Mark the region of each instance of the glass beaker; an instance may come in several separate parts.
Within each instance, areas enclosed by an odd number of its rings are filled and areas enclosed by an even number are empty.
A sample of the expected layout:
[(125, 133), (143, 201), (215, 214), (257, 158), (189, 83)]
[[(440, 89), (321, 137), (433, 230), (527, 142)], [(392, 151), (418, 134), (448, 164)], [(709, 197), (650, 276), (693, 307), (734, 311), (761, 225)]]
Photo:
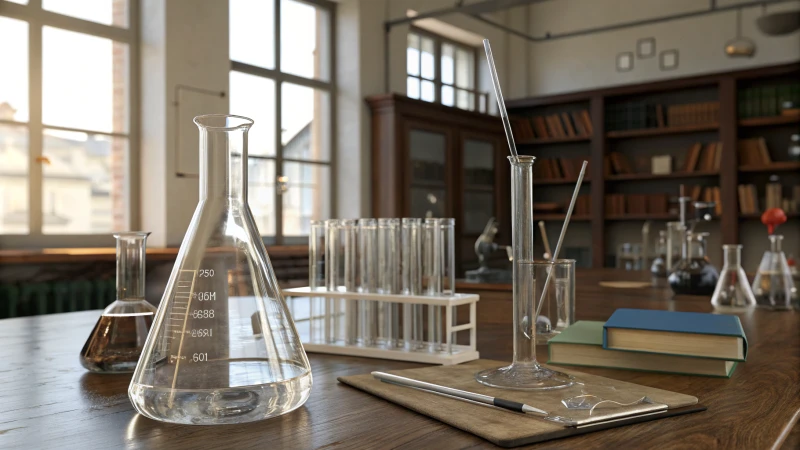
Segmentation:
[(491, 387), (521, 390), (541, 390), (562, 388), (570, 386), (574, 383), (572, 376), (540, 366), (536, 358), (536, 335), (533, 318), (546, 280), (535, 270), (534, 253), (533, 185), (532, 166), (536, 157), (519, 155), (519, 157), (508, 157), (511, 165), (512, 229), (513, 265), (513, 360), (511, 365), (479, 372), (474, 376), (478, 382)]
[(667, 277), (667, 265), (666, 261), (667, 247), (667, 231), (661, 230), (659, 233), (659, 237), (656, 245), (654, 251), (655, 256), (650, 269), (652, 275), (658, 277)]
[(116, 300), (104, 310), (81, 351), (80, 360), (83, 367), (92, 372), (105, 373), (118, 373), (133, 372), (141, 354), (157, 309), (144, 299), (146, 242), (149, 232), (127, 232), (115, 234), (116, 242)]
[(146, 417), (165, 422), (204, 425), (241, 423), (264, 419), (286, 413), (300, 407), (310, 395), (312, 377), (309, 364), (286, 304), (280, 293), (275, 275), (247, 201), (247, 139), (252, 119), (228, 115), (205, 115), (194, 118), (200, 133), (200, 200), (182, 244), (128, 392), (135, 409)]
[(757, 306), (777, 310), (790, 309), (795, 289), (786, 258), (781, 248), (783, 235), (770, 235), (770, 249), (764, 253), (752, 286), (752, 290), (756, 300)]
[(723, 245), (724, 257), (724, 265), (720, 275), (718, 283), (711, 299), (712, 305), (718, 309), (735, 309), (751, 307), (756, 305), (756, 301), (747, 279), (747, 277), (741, 265), (741, 253), (742, 245)]
[(719, 279), (719, 274), (706, 254), (706, 239), (709, 233), (696, 233), (686, 232), (685, 256), (673, 267), (668, 279), (668, 283), (676, 295), (712, 295)]
[(536, 331), (538, 343), (544, 344), (575, 322), (575, 260), (567, 259), (559, 259), (554, 262), (544, 261), (534, 263), (534, 278), (537, 283), (544, 283), (547, 276), (548, 271), (553, 271), (550, 282), (544, 295), (539, 297), (544, 302), (536, 322)]
[(685, 240), (686, 227), (680, 222), (667, 222), (667, 240), (665, 261), (667, 274), (671, 273), (673, 267), (681, 258), (682, 248), (684, 244)]

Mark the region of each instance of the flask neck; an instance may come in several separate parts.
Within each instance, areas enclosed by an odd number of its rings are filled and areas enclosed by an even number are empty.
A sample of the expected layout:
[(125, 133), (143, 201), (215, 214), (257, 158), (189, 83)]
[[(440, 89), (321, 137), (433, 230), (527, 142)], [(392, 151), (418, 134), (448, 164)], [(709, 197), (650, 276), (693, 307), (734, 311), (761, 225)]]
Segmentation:
[(139, 300), (144, 298), (145, 286), (145, 268), (146, 242), (149, 232), (128, 232), (115, 234), (117, 240), (116, 251), (116, 278), (117, 300)]
[(779, 253), (782, 252), (782, 244), (783, 236), (781, 235), (771, 235), (769, 236), (770, 242), (770, 248), (771, 252), (775, 253)]
[(217, 129), (200, 127), (200, 172), (199, 195), (200, 200), (215, 198), (226, 198), (247, 201), (247, 136), (248, 130), (240, 128), (232, 129)]
[(741, 253), (742, 245), (723, 245), (724, 257), (724, 266), (730, 269), (736, 269), (741, 267)]

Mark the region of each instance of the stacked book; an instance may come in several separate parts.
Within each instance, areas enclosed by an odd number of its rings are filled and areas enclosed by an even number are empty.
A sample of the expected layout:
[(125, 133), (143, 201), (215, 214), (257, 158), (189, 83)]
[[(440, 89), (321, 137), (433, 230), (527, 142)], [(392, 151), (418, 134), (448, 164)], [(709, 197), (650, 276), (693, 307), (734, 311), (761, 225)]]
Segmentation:
[(756, 187), (752, 183), (747, 185), (738, 185), (738, 201), (740, 213), (747, 214), (755, 214), (760, 212), (759, 201)]
[(728, 315), (650, 310), (618, 309), (607, 322), (579, 321), (567, 328), (549, 341), (549, 364), (556, 364), (613, 368), (658, 372), (721, 377), (731, 377), (737, 363), (747, 360), (747, 339), (737, 316)]
[(627, 214), (633, 214), (644, 215), (648, 214), (661, 215), (669, 214), (669, 194), (607, 194), (605, 197), (605, 214), (612, 217), (618, 217)]
[[(800, 185), (793, 186), (792, 191), (792, 197), (783, 197), (783, 189), (781, 183), (767, 183), (765, 187), (764, 210), (771, 208), (781, 208), (787, 213), (796, 213), (800, 211)], [(760, 203), (756, 186), (752, 184), (738, 185), (738, 201), (740, 214), (757, 214), (761, 212)]]
[(763, 166), (771, 164), (772, 162), (764, 137), (757, 137), (759, 138), (743, 139), (738, 141), (738, 154), (740, 166)]
[(589, 193), (585, 195), (579, 195), (576, 200), (575, 208), (574, 209), (573, 214), (578, 217), (586, 217), (591, 215), (591, 199)]
[(608, 105), (605, 114), (606, 129), (610, 131), (633, 130), (652, 128), (676, 127), (696, 125), (713, 125), (719, 122), (719, 102), (717, 101), (665, 106), (661, 104), (654, 104), (643, 101), (632, 101)]
[(587, 109), (540, 116), (522, 117), (511, 118), (511, 122), (513, 134), (518, 140), (522, 141), (539, 139), (543, 140), (576, 137), (590, 137), (593, 133), (593, 125)]

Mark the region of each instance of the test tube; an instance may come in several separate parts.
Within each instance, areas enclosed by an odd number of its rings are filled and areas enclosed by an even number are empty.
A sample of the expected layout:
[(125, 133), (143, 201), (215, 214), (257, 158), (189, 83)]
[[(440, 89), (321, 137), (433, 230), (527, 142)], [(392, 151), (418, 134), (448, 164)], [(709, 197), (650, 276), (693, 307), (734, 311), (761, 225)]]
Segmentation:
[[(399, 294), (401, 289), (400, 232), (400, 223), (399, 219), (380, 218), (378, 222), (378, 292), (382, 294)], [(379, 336), (386, 347), (396, 347), (400, 340), (400, 304), (391, 302), (380, 302)]]
[[(447, 296), (455, 295), (455, 219), (451, 218), (440, 219), (439, 226), (441, 235), (442, 255), (442, 280), (441, 284), (442, 288), (442, 295)], [(456, 344), (456, 333), (454, 332), (449, 337), (448, 342), (452, 344)], [(457, 325), (457, 315), (454, 313), (451, 318), (451, 325)], [(439, 307), (439, 316), (442, 317), (446, 316), (444, 307)], [(444, 344), (441, 344), (439, 348), (444, 349)], [(452, 350), (452, 345), (448, 348)]]
[[(426, 296), (440, 296), (442, 292), (443, 247), (440, 219), (429, 218), (424, 221), (423, 230), (424, 235), (423, 246), (423, 286)], [(428, 321), (427, 346), (429, 351), (437, 351), (441, 348), (442, 338), (442, 307), (428, 304)]]
[[(341, 230), (342, 248), (344, 255), (343, 267), (344, 279), (344, 291), (349, 293), (358, 292), (358, 244), (357, 240), (358, 230), (355, 219), (340, 219), (339, 226)], [(356, 300), (348, 299), (344, 300), (345, 343), (348, 345), (356, 345), (358, 340), (358, 309)]]
[[(377, 221), (373, 219), (359, 219), (358, 223), (359, 261), (359, 293), (376, 293), (378, 284), (377, 267), (378, 263), (377, 242)], [(362, 345), (373, 346), (377, 344), (378, 332), (378, 310), (376, 300), (359, 300), (359, 319), (360, 325), (359, 340)]]
[[(339, 222), (337, 219), (330, 219), (325, 221), (325, 246), (326, 250), (324, 255), (325, 261), (325, 284), (327, 291), (332, 292), (338, 291), (341, 284), (341, 260), (344, 254), (341, 250)], [(330, 343), (334, 343), (341, 334), (339, 314), (340, 310), (338, 299), (329, 299), (325, 299), (325, 315), (324, 332), (325, 340)]]
[[(325, 248), (326, 222), (318, 220), (310, 220), (309, 243), (309, 287), (312, 292), (317, 291), (325, 291), (327, 288), (326, 280), (325, 257)], [(319, 340), (324, 328), (325, 307), (326, 299), (319, 297), (315, 297), (312, 295), (309, 300), (310, 304), (310, 334), (309, 338), (311, 342), (315, 342)]]
[[(403, 295), (422, 295), (422, 280), (421, 276), (422, 262), (422, 251), (421, 247), (422, 241), (422, 228), (421, 219), (415, 218), (402, 218), (401, 223), (402, 290)], [(424, 341), (423, 336), (423, 305), (409, 304), (404, 304), (403, 311), (403, 326), (404, 344), (407, 349), (415, 349), (420, 347)]]

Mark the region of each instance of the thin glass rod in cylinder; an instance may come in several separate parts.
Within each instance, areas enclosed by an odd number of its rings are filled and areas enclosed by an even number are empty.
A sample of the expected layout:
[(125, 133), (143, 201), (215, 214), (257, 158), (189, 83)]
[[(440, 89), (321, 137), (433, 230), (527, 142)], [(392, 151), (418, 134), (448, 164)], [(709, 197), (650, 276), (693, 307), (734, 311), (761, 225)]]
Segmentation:
[(210, 425), (244, 423), (282, 415), (299, 407), (309, 398), (312, 382), (310, 366), (278, 284), (247, 200), (247, 136), (253, 121), (244, 117), (224, 115), (207, 115), (194, 118), (200, 134), (200, 199), (181, 246), (128, 392), (132, 404), (139, 413), (151, 419), (181, 424)]
[(87, 370), (100, 373), (116, 373), (131, 372), (135, 369), (149, 332), (156, 310), (144, 297), (146, 242), (149, 232), (126, 232), (115, 234), (116, 242), (116, 300), (104, 310), (81, 351), (80, 362)]
[(562, 388), (572, 385), (573, 381), (569, 375), (543, 367), (536, 361), (536, 336), (533, 318), (537, 309), (535, 303), (541, 296), (541, 292), (545, 279), (537, 279), (534, 263), (534, 252), (533, 185), (532, 166), (535, 160), (533, 156), (518, 156), (517, 158), (509, 157), (511, 168), (513, 275), (513, 316), (512, 320), (513, 334), (513, 360), (511, 365), (479, 372), (474, 376), (478, 382), (493, 387), (522, 390), (540, 390)]

